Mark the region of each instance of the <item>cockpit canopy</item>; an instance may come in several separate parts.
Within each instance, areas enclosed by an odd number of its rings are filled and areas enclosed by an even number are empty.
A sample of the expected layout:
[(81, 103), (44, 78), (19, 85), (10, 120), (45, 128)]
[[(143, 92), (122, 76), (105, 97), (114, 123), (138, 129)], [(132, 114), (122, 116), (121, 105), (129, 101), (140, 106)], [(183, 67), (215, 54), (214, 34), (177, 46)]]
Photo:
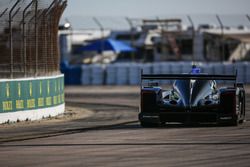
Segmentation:
[(205, 98), (213, 93), (213, 89), (215, 88), (215, 81), (207, 80), (176, 80), (173, 85), (173, 91), (175, 91), (179, 96), (184, 106), (197, 106), (197, 105), (200, 100), (201, 99), (205, 99)]

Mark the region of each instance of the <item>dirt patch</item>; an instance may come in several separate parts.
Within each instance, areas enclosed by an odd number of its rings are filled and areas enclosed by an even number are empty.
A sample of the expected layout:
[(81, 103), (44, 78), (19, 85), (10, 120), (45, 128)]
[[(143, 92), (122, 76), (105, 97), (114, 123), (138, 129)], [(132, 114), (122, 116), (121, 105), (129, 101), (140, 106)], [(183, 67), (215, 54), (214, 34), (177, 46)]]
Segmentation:
[(6, 128), (31, 126), (44, 125), (54, 124), (57, 123), (71, 121), (77, 119), (83, 119), (92, 116), (94, 113), (91, 111), (87, 109), (81, 107), (75, 106), (66, 105), (65, 111), (64, 113), (54, 117), (48, 117), (40, 120), (30, 121), (31, 120), (17, 122), (13, 122), (2, 124), (0, 124), (0, 128)]

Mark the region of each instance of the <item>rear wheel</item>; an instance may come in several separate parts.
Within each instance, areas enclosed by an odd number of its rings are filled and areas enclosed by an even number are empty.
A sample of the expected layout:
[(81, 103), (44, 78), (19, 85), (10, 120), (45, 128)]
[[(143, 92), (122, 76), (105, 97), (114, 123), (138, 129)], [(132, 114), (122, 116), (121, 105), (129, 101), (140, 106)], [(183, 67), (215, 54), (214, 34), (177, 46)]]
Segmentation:
[(238, 117), (239, 117), (238, 115), (236, 119), (235, 119), (230, 123), (229, 124), (229, 125), (234, 126), (238, 126), (239, 122), (240, 122)]
[(153, 127), (157, 127), (160, 125), (158, 123), (146, 122), (141, 121), (140, 124), (142, 127), (147, 128)]
[(243, 90), (242, 93), (240, 97), (240, 117), (241, 117), (239, 121), (240, 125), (241, 124), (244, 122), (245, 118), (245, 93)]
[(217, 122), (217, 125), (220, 126), (238, 126), (239, 122), (239, 114), (234, 116), (233, 116), (232, 120), (225, 121), (221, 121)]
[(242, 124), (244, 121), (244, 119), (240, 119), (242, 120), (239, 120), (239, 124)]

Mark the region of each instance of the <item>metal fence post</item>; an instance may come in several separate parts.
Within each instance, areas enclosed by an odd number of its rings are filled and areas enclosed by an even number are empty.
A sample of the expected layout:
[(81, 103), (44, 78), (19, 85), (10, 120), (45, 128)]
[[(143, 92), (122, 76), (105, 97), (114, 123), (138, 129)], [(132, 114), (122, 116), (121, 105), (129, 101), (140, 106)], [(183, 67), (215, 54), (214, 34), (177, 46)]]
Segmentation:
[[(51, 51), (49, 48), (51, 47), (50, 38), (50, 15), (49, 15), (52, 10), (53, 6), (55, 5), (56, 1), (54, 0), (50, 5), (47, 10), (45, 15), (46, 29), (45, 38), (46, 44), (45, 42), (46, 48), (46, 57), (48, 56)], [(49, 68), (48, 62), (48, 58), (46, 58), (45, 69), (46, 73), (50, 72), (49, 71), (48, 66)]]
[(8, 9), (7, 7), (0, 15), (0, 18), (5, 14)]
[(26, 42), (26, 25), (25, 18), (27, 17), (26, 13), (28, 9), (33, 3), (33, 1), (31, 1), (26, 7), (23, 12), (23, 54), (24, 70), (24, 77), (27, 77), (27, 60), (26, 56), (27, 58), (26, 51), (27, 53)]
[(9, 13), (9, 39), (10, 55), (10, 77), (13, 78), (14, 65), (13, 62), (14, 64), (13, 53), (13, 39), (12, 35), (13, 37), (12, 32), (12, 20), (20, 8), (13, 14), (15, 15), (12, 15), (13, 10), (15, 9), (17, 5), (20, 1), (21, 0), (17, 0), (16, 2), (11, 9)]
[(37, 16), (38, 2), (39, 1), (35, 0), (35, 76), (37, 76), (38, 70), (38, 38), (37, 23)]

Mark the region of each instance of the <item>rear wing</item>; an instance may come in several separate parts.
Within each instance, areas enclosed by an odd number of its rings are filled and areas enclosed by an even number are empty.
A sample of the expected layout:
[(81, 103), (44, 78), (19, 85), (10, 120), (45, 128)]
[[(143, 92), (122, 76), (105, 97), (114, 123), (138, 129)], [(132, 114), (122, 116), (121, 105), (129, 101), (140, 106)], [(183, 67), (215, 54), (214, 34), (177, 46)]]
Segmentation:
[(141, 81), (144, 80), (191, 80), (189, 79), (197, 80), (221, 80), (234, 81), (236, 84), (237, 76), (237, 70), (235, 74), (236, 75), (218, 75), (200, 74), (143, 74), (143, 70), (141, 70)]
[(235, 75), (217, 75), (199, 74), (141, 74), (141, 80), (176, 80), (191, 80), (189, 79), (198, 80), (227, 80), (236, 81), (237, 76)]

